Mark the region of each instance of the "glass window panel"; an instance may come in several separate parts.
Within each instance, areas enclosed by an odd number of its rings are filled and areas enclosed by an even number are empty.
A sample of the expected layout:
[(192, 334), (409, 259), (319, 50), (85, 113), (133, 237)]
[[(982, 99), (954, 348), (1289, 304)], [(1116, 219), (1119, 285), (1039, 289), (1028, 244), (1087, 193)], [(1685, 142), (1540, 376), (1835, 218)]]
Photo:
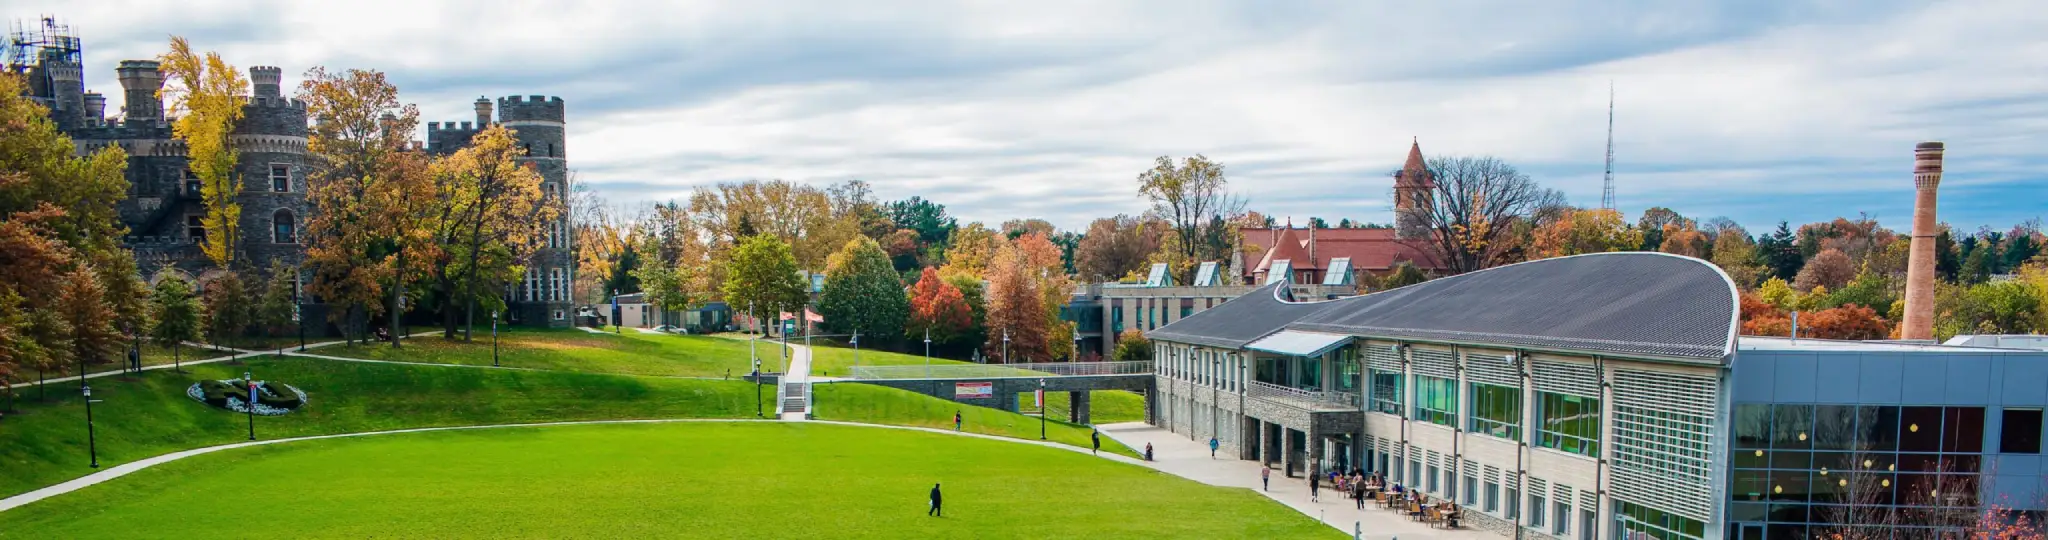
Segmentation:
[(1845, 471), (1856, 469), (1855, 454), (1847, 452), (1815, 452), (1812, 466), (1814, 470)]
[(1803, 525), (1797, 525), (1773, 523), (1767, 526), (1767, 538), (1774, 540), (1787, 539), (1802, 540), (1808, 538), (1807, 527)]
[(1401, 415), (1403, 411), (1403, 377), (1401, 372), (1381, 370), (1370, 370), (1371, 382), (1371, 398), (1372, 410), (1388, 414)]
[(1808, 506), (1801, 504), (1773, 504), (1767, 517), (1767, 521), (1778, 522), (1805, 522), (1808, 518)]
[(1937, 472), (1950, 469), (1952, 464), (1937, 454), (1926, 454), (1911, 453), (1898, 455), (1898, 469), (1903, 472)]
[(1770, 451), (1761, 449), (1742, 449), (1734, 451), (1734, 468), (1751, 468), (1758, 469), (1769, 468), (1769, 457)]
[(1940, 437), (1942, 417), (1940, 407), (1904, 407), (1901, 412), (1899, 438), (1901, 451), (1916, 452), (1935, 452), (1940, 450)]
[(1858, 407), (1857, 442), (1858, 446), (1865, 450), (1888, 451), (1897, 449), (1899, 428), (1899, 408), (1887, 406), (1883, 407)]
[(1455, 426), (1457, 395), (1457, 385), (1456, 380), (1417, 375), (1415, 379), (1415, 406), (1413, 418), (1421, 421), (1448, 426)]
[(1736, 503), (1728, 505), (1728, 521), (1765, 521), (1769, 505), (1752, 503)]
[(1999, 453), (2013, 453), (2040, 454), (2043, 423), (2043, 411), (2039, 409), (2006, 409), (2002, 411)]
[(1772, 441), (1775, 448), (1808, 449), (1812, 448), (1813, 408), (1809, 405), (1774, 405)]
[(1520, 440), (1519, 422), (1521, 418), (1522, 391), (1516, 388), (1486, 384), (1471, 383), (1472, 404), (1468, 429), (1475, 432), (1512, 440)]
[(1945, 409), (1942, 451), (1951, 452), (1978, 453), (1983, 451), (1985, 409), (1981, 407), (1957, 407)]
[(1729, 491), (1731, 500), (1740, 501), (1761, 501), (1770, 490), (1770, 479), (1768, 471), (1743, 470), (1731, 471), (1730, 478), (1731, 485)]
[(1812, 467), (1812, 453), (1799, 451), (1778, 450), (1770, 453), (1772, 469), (1792, 469), (1805, 470)]
[(1782, 502), (1804, 502), (1808, 500), (1809, 485), (1808, 480), (1810, 474), (1806, 471), (1771, 471), (1770, 476), (1772, 485), (1766, 496), (1767, 500)]
[(1848, 450), (1854, 448), (1856, 435), (1857, 408), (1852, 406), (1843, 406), (1826, 405), (1816, 407), (1813, 426), (1814, 448), (1818, 450)]
[(1539, 399), (1538, 417), (1539, 423), (1537, 446), (1588, 456), (1599, 456), (1598, 443), (1599, 439), (1601, 407), (1599, 399), (1547, 392), (1538, 393)]

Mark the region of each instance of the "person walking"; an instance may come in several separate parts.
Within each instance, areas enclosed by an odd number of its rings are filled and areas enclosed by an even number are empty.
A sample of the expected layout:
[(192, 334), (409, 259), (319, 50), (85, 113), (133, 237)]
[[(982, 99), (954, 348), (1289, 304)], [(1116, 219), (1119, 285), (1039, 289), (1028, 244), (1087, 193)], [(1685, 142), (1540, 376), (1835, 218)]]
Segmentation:
[(1216, 458), (1216, 454), (1220, 446), (1219, 440), (1214, 436), (1207, 442), (1211, 450), (1211, 454), (1212, 460)]
[(1312, 469), (1310, 474), (1307, 477), (1311, 494), (1311, 502), (1319, 502), (1319, 490), (1320, 480)]
[(943, 517), (942, 510), (942, 498), (940, 484), (936, 483), (930, 492), (930, 508), (928, 512), (928, 516), (932, 516)]
[(1148, 442), (1145, 447), (1144, 458), (1145, 461), (1153, 461), (1153, 448), (1152, 444)]
[(1091, 444), (1092, 442), (1091, 454), (1099, 454), (1100, 444), (1100, 434), (1099, 429), (1095, 431), (1091, 431)]
[(1261, 471), (1262, 491), (1270, 491), (1270, 478), (1271, 468), (1262, 464)]
[(956, 410), (956, 412), (953, 418), (955, 425), (956, 432), (960, 432), (962, 429), (962, 417), (960, 412)]
[(1355, 499), (1357, 509), (1363, 510), (1366, 498), (1365, 493), (1365, 485), (1361, 475), (1354, 475), (1352, 483), (1352, 494)]

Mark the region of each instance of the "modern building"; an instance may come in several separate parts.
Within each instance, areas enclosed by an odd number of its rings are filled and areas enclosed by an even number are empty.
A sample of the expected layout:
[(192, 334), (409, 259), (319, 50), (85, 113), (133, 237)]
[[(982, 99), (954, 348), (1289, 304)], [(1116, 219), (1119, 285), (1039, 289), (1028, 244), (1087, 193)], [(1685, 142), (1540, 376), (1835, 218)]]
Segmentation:
[[(1533, 261), (1454, 276), (1389, 291), (1333, 300), (1297, 301), (1286, 286), (1270, 285), (1148, 332), (1156, 348), (1156, 388), (1148, 421), (1199, 441), (1213, 435), (1238, 458), (1279, 464), (1287, 472), (1359, 468), (1466, 507), (1471, 525), (1507, 536), (1589, 539), (1803, 539), (1828, 533), (1832, 523), (1861, 521), (1854, 513), (1883, 508), (1902, 518), (1994, 500), (2040, 510), (2042, 409), (2048, 406), (2048, 351), (1897, 343), (1820, 341), (1738, 336), (1738, 303), (1734, 283), (1706, 261), (1655, 253), (1609, 253)], [(1915, 525), (1904, 522), (1879, 531), (1911, 531)]]
[[(159, 96), (165, 81), (155, 60), (123, 60), (115, 70), (122, 90), (118, 117), (107, 115), (108, 96), (87, 91), (81, 41), (52, 19), (43, 19), (39, 27), (16, 33), (10, 41), (6, 71), (24, 76), (29, 82), (29, 98), (48, 108), (53, 121), (84, 153), (115, 145), (127, 151), (129, 192), (116, 210), (128, 233), (124, 240), (148, 281), (171, 272), (206, 282), (219, 272), (199, 249), (207, 233), (199, 180), (188, 167), (184, 143), (173, 137), (172, 123)], [(252, 92), (230, 139), (239, 157), (235, 171), (242, 179), (239, 266), (268, 270), (274, 261), (296, 266), (304, 259), (305, 247), (301, 230), (312, 208), (306, 199), (308, 179), (312, 176), (307, 148), (308, 122), (306, 103), (282, 94), (282, 68), (257, 65), (248, 69)], [(524, 279), (507, 287), (509, 322), (568, 327), (574, 276), (572, 240), (565, 215), (547, 226), (546, 247), (528, 263)], [(496, 100), (497, 122), (513, 130), (527, 156), (519, 160), (540, 172), (546, 196), (559, 200), (568, 193), (564, 102), (559, 98), (510, 96)], [(493, 122), (493, 102), (479, 97), (474, 122), (429, 122), (426, 142), (413, 148), (437, 154), (451, 153), (467, 145), (471, 136)], [(321, 304), (308, 303), (306, 318), (321, 321), (326, 312)], [(301, 271), (301, 284), (310, 274)]]
[[(1392, 190), (1395, 202), (1396, 224), (1391, 228), (1362, 228), (1294, 227), (1291, 222), (1281, 227), (1248, 227), (1240, 230), (1242, 249), (1238, 249), (1229, 267), (1238, 273), (1229, 282), (1263, 285), (1276, 273), (1290, 275), (1294, 282), (1333, 285), (1353, 285), (1366, 282), (1365, 275), (1384, 276), (1393, 272), (1397, 264), (1408, 263), (1428, 273), (1438, 273), (1445, 268), (1429, 242), (1431, 226), (1428, 217), (1436, 186), (1433, 173), (1427, 168), (1418, 143), (1413, 143), (1401, 171), (1394, 172)], [(1260, 253), (1255, 257), (1246, 257), (1248, 251)]]
[[(1081, 354), (1107, 355), (1114, 350), (1119, 335), (1126, 330), (1152, 331), (1260, 288), (1254, 285), (1239, 284), (1223, 275), (1226, 271), (1214, 262), (1205, 262), (1198, 267), (1195, 283), (1184, 285), (1175, 283), (1164, 264), (1155, 264), (1144, 283), (1106, 283), (1090, 284), (1077, 289), (1074, 299), (1062, 310), (1062, 319), (1077, 323)], [(1289, 282), (1292, 294), (1300, 298), (1334, 298), (1356, 294), (1351, 285), (1327, 285), (1312, 282)]]

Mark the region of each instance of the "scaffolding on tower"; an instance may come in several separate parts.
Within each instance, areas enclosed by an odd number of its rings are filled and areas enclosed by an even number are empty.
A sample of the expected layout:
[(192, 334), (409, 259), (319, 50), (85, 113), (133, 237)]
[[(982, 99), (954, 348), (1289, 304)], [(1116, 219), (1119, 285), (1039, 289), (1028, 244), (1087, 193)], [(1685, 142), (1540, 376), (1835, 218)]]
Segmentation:
[(82, 43), (67, 24), (60, 24), (52, 15), (40, 17), (38, 24), (31, 26), (19, 20), (14, 21), (7, 38), (4, 60), (4, 66), (8, 73), (26, 74), (37, 65), (46, 62), (72, 64), (82, 64)]

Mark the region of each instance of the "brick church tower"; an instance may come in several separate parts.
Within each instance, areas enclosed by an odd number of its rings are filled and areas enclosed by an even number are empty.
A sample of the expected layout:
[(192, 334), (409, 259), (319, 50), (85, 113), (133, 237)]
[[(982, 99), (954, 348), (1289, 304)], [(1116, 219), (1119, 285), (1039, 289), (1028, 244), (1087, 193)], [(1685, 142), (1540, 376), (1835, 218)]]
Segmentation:
[(1413, 142), (1402, 169), (1394, 174), (1395, 217), (1396, 235), (1402, 239), (1413, 239), (1427, 236), (1431, 228), (1429, 214), (1433, 204), (1434, 176), (1427, 168), (1419, 148), (1419, 142)]

